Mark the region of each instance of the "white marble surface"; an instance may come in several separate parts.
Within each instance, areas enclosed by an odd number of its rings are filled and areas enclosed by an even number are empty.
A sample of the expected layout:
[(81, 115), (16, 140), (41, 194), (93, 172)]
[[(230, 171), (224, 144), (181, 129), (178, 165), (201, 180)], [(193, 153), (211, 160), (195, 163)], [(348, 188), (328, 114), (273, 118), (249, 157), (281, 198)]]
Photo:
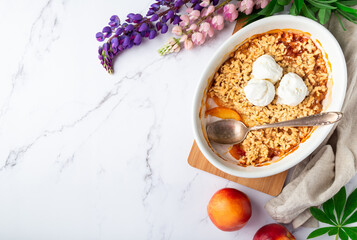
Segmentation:
[[(193, 93), (201, 70), (216, 49), (232, 32), (233, 24), (227, 28), (203, 47), (162, 58), (155, 51), (168, 39), (167, 35), (125, 52), (115, 63), (115, 75), (109, 76), (100, 65), (97, 58), (97, 49), (99, 45), (94, 36), (105, 25), (112, 14), (123, 16), (130, 12), (145, 12), (152, 0), (118, 1), (102, 1), (18, 0), (14, 1), (0, 1), (0, 21), (2, 54), (0, 64), (0, 239), (236, 239), (249, 240), (262, 225), (273, 222), (262, 207), (272, 197), (192, 168), (185, 162), (193, 141), (190, 112)], [(250, 196), (253, 207), (253, 215), (247, 226), (240, 231), (227, 233), (219, 230), (211, 223), (206, 214), (206, 206), (213, 192), (227, 186), (237, 188)], [(305, 239), (311, 229), (300, 229), (295, 231), (296, 239)], [(356, 177), (348, 186), (349, 191), (357, 185)]]

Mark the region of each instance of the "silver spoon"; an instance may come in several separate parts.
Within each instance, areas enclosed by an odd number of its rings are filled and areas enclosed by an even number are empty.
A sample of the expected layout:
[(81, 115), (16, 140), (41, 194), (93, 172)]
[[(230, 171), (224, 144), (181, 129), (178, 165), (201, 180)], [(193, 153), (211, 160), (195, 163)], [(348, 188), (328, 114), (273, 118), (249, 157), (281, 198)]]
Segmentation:
[(234, 144), (242, 142), (246, 137), (249, 131), (263, 129), (267, 128), (282, 127), (290, 127), (313, 126), (319, 126), (331, 124), (336, 122), (341, 119), (343, 114), (339, 112), (326, 112), (309, 116), (292, 120), (263, 125), (255, 126), (249, 128), (242, 122), (231, 119), (221, 120), (208, 124), (206, 129), (208, 137), (212, 141), (217, 143), (226, 144)]

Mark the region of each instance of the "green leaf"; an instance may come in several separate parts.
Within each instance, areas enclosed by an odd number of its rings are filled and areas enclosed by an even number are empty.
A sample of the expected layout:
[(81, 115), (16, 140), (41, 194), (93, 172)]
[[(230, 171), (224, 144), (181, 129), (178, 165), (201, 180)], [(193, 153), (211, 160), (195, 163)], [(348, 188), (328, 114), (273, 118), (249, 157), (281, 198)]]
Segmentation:
[(323, 3), (327, 3), (325, 4), (329, 3), (333, 3), (339, 1), (337, 0), (315, 0), (315, 1)]
[(352, 8), (348, 7), (347, 6), (337, 2), (335, 3), (337, 7), (345, 12), (352, 13), (357, 13), (357, 9)]
[(290, 8), (289, 13), (292, 15), (297, 16), (298, 14), (296, 7), (296, 4), (293, 3)]
[(272, 15), (271, 13), (273, 10), (277, 2), (277, 0), (271, 0), (267, 6), (259, 12), (257, 13), (260, 15), (268, 16)]
[(314, 12), (315, 15), (320, 9), (314, 6), (310, 6), (309, 8)]
[(357, 20), (355, 17), (348, 13), (344, 12), (339, 9), (337, 9), (337, 11), (338, 13), (349, 21), (353, 22), (353, 23), (357, 24), (356, 20)]
[(355, 227), (345, 227), (343, 228), (348, 228), (356, 233), (357, 233), (357, 226)]
[(310, 210), (311, 213), (318, 221), (332, 225), (334, 225), (334, 224), (323, 211), (315, 207), (311, 207)]
[(325, 213), (329, 218), (331, 220), (335, 223), (337, 223), (336, 218), (334, 214), (334, 205), (332, 197), (331, 199), (330, 199), (324, 203), (323, 202), (322, 208), (323, 206), (323, 210)]
[(346, 191), (345, 187), (342, 187), (338, 193), (333, 197), (334, 204), (337, 216), (337, 220), (340, 224), (341, 214), (345, 205), (346, 199)]
[(348, 6), (352, 6), (357, 5), (357, 0), (349, 0), (345, 1), (339, 1), (340, 3), (345, 5)]
[(294, 0), (294, 4), (296, 4), (296, 9), (298, 14), (301, 12), (302, 8), (302, 7), (304, 4), (304, 0)]
[(293, 0), (278, 0), (277, 3), (283, 6), (287, 5)]
[(325, 228), (320, 228), (315, 230), (308, 235), (307, 239), (314, 238), (322, 235), (327, 233), (329, 231), (335, 227), (323, 227)]
[(303, 4), (302, 7), (302, 11), (301, 11), (304, 16), (316, 21), (317, 21), (316, 17), (315, 17), (313, 12), (309, 9), (307, 8), (306, 4)]
[(329, 5), (329, 4), (324, 3), (312, 0), (307, 0), (310, 4), (321, 9), (336, 9), (337, 7)]
[(337, 227), (335, 227), (329, 231), (328, 234), (329, 236), (336, 235), (338, 233), (338, 229), (340, 228)]
[(343, 222), (343, 225), (346, 225), (357, 222), (357, 211), (355, 211), (348, 219)]
[(336, 16), (343, 30), (346, 31), (346, 28), (344, 26), (343, 22), (342, 22), (339, 14), (337, 13), (339, 12), (336, 12)]
[(319, 22), (322, 24), (326, 24), (329, 20), (331, 16), (331, 10), (329, 9), (320, 9), (318, 13)]
[(341, 222), (343, 222), (357, 207), (357, 187), (349, 196), (347, 199), (345, 209), (342, 218)]
[(348, 240), (348, 235), (341, 229), (339, 229), (339, 236), (341, 240)]
[(274, 10), (273, 8), (271, 15), (275, 14), (276, 13), (280, 12), (284, 10), (284, 6), (277, 4), (274, 6)]
[(342, 227), (342, 228), (351, 239), (357, 239), (357, 230), (355, 231), (348, 227)]
[(356, 21), (357, 19), (357, 13), (351, 13), (345, 12), (339, 9), (336, 10), (341, 13), (341, 12), (345, 15), (342, 15), (347, 17), (345, 18), (348, 18), (354, 21)]

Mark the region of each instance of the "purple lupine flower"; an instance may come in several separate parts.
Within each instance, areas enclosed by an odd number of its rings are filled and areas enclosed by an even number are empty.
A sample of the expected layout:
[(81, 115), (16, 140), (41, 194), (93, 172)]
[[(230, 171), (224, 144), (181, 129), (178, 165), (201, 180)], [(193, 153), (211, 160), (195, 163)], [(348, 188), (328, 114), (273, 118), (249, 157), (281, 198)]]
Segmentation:
[(156, 24), (156, 28), (159, 32), (160, 31), (163, 25), (161, 22), (157, 22)]
[(146, 15), (146, 16), (150, 16), (154, 14), (155, 12), (155, 10), (151, 9), (149, 9), (149, 10)]
[(212, 3), (215, 7), (219, 2), (219, 0), (212, 0)]
[(104, 43), (103, 45), (103, 49), (108, 56), (108, 52), (110, 48), (110, 47), (108, 43)]
[(112, 22), (112, 21), (108, 23), (109, 26), (113, 28), (115, 28), (119, 26), (120, 25), (116, 22)]
[(162, 34), (164, 34), (168, 31), (168, 27), (167, 24), (163, 24), (161, 31)]
[(151, 7), (154, 11), (158, 11), (160, 9), (160, 5), (157, 3), (155, 3), (151, 5)]
[(101, 55), (102, 55), (102, 51), (103, 51), (102, 47), (99, 47), (98, 50), (98, 54)]
[(180, 17), (181, 16), (175, 15), (174, 19), (172, 23), (172, 24), (176, 25), (180, 23), (181, 20)]
[(112, 17), (111, 15), (110, 21), (115, 21), (120, 23), (120, 20), (118, 16), (117, 15), (113, 15)]
[(105, 39), (103, 33), (102, 32), (98, 32), (97, 34), (96, 32), (96, 39), (101, 42)]
[(125, 49), (130, 43), (130, 37), (126, 36), (125, 35), (124, 40), (122, 45)]
[(142, 38), (140, 34), (136, 34), (135, 39), (134, 37), (133, 43), (136, 45), (140, 45), (142, 41)]
[(117, 48), (119, 44), (119, 42), (118, 38), (114, 37), (115, 38), (111, 39), (111, 44), (112, 48)]
[(193, 10), (197, 10), (200, 11), (204, 8), (198, 4), (196, 4), (193, 8)]
[(166, 22), (170, 19), (165, 16), (162, 16), (161, 18), (161, 22)]
[(149, 39), (154, 39), (156, 37), (157, 33), (155, 30), (151, 30), (149, 34)]
[(129, 13), (127, 16), (127, 17), (126, 21), (130, 23), (134, 22), (133, 21), (133, 19), (135, 15), (134, 13)]
[(157, 21), (159, 18), (157, 14), (156, 14), (152, 15), (152, 17), (150, 19), (151, 22)]
[(140, 22), (143, 18), (141, 14), (135, 14), (132, 19), (134, 23), (136, 23)]
[(139, 32), (143, 32), (147, 30), (148, 29), (148, 25), (146, 23), (142, 23), (138, 29)]
[(111, 36), (112, 34), (112, 30), (109, 26), (105, 26), (107, 27), (104, 27), (102, 31), (104, 38), (107, 38)]
[(125, 28), (124, 30), (127, 32), (131, 31), (135, 28), (134, 27), (132, 24), (128, 24)]
[(120, 20), (118, 16), (117, 15), (113, 15), (110, 19), (110, 22), (107, 24), (109, 25), (113, 28), (115, 28), (119, 26), (120, 22)]
[(177, 0), (174, 5), (177, 9), (178, 8), (182, 6), (183, 5), (183, 1), (181, 0)]
[(174, 18), (174, 11), (171, 10), (167, 12), (166, 17), (167, 19), (171, 19)]
[(119, 36), (120, 35), (123, 33), (124, 29), (123, 28), (120, 28), (116, 29), (115, 35)]
[[(177, 14), (182, 6), (186, 3), (190, 1), (192, 2), (191, 7), (199, 4), (202, 0), (155, 0), (147, 12), (146, 16), (142, 16), (141, 14), (129, 13), (126, 20), (121, 24), (118, 16), (116, 15), (111, 16), (108, 25), (100, 32), (96, 34), (97, 41), (103, 41), (107, 38), (111, 38), (98, 49), (98, 57), (102, 65), (109, 73), (113, 73), (113, 58), (122, 51), (142, 43), (143, 38), (154, 39), (158, 34), (160, 30), (161, 35), (168, 31), (168, 23), (176, 25), (182, 20)], [(160, 9), (165, 8), (162, 12)], [(162, 14), (165, 10), (166, 14)]]

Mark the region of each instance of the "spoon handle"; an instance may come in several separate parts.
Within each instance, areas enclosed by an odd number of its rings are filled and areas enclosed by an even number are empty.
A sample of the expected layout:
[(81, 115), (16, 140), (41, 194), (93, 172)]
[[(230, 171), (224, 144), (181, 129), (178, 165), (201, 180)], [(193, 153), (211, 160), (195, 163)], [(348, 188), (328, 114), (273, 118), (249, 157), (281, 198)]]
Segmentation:
[(255, 130), (267, 128), (280, 127), (290, 127), (311, 126), (319, 126), (326, 125), (334, 123), (338, 121), (342, 118), (343, 114), (340, 112), (323, 112), (325, 113), (321, 113), (301, 118), (276, 123), (261, 125), (251, 127), (249, 130)]

